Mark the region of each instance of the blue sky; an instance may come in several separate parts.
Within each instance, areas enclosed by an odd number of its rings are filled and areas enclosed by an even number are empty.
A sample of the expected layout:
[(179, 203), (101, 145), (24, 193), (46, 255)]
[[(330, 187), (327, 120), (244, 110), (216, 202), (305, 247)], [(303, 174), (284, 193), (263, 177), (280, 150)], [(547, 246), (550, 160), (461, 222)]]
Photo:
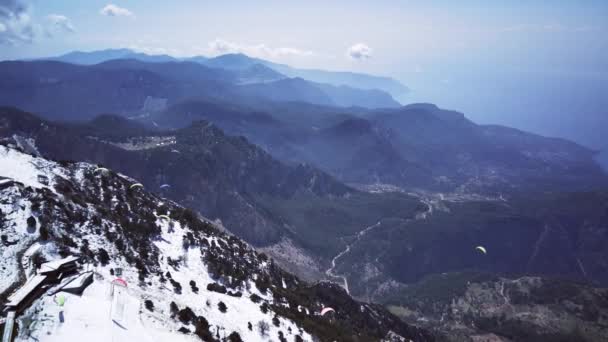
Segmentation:
[[(67, 0), (44, 1), (40, 0), (0, 0), (0, 6), (24, 5), (31, 25), (45, 32), (50, 25), (54, 28), (52, 34), (38, 32), (31, 41), (16, 41), (11, 44), (3, 44), (0, 58), (38, 57), (57, 54), (76, 49), (88, 50), (112, 47), (131, 47), (144, 51), (177, 55), (214, 54), (225, 51), (216, 49), (222, 47), (301, 66), (361, 70), (386, 74), (401, 72), (433, 70), (443, 66), (472, 64), (493, 67), (499, 65), (527, 69), (546, 69), (563, 72), (592, 72), (605, 71), (608, 58), (608, 1), (353, 1), (235, 0), (215, 1), (193, 0), (159, 1), (117, 0), (113, 2), (90, 0), (85, 1)], [(358, 43), (368, 46), (369, 58), (353, 59), (348, 56), (348, 48)], [(50, 14), (66, 19), (59, 25), (49, 18)], [(102, 14), (102, 9), (109, 5), (118, 10)], [(71, 29), (61, 30), (64, 22), (68, 22)]]
[(605, 95), (608, 91), (608, 0), (550, 1), (520, 0), (507, 1), (469, 0), (422, 1), (392, 0), (359, 1), (295, 0), (177, 0), (171, 1), (115, 0), (111, 2), (94, 0), (0, 0), (0, 60), (58, 55), (69, 51), (125, 47), (149, 53), (165, 53), (177, 56), (214, 55), (230, 52), (240, 52), (300, 67), (359, 71), (395, 77), (414, 90), (402, 102), (425, 101), (462, 111), (478, 122), (507, 124), (545, 134), (563, 136), (598, 147), (608, 131), (608, 101)]

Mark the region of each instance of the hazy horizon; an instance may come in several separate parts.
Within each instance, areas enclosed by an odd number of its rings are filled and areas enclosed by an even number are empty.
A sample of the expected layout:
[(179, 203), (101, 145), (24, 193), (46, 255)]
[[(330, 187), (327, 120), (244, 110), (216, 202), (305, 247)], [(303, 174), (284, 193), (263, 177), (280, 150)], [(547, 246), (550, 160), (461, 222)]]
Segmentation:
[(178, 57), (198, 55), (213, 56), (229, 53), (241, 53), (297, 67), (361, 72), (393, 77), (412, 89), (412, 93), (398, 99), (403, 103), (432, 102), (441, 107), (460, 111), (476, 122), (507, 125), (545, 135), (567, 138), (596, 149), (607, 149), (602, 133), (608, 132), (608, 102), (604, 95), (608, 89), (608, 3), (604, 1), (532, 1), (521, 3), (501, 4), (470, 0), (457, 4), (446, 1), (379, 1), (372, 3), (358, 1), (323, 3), (317, 1), (299, 2), (264, 1), (257, 3), (238, 1), (211, 3), (191, 0), (170, 2), (100, 1), (75, 2), (67, 0), (50, 2), (30, 0), (1, 0), (0, 5), (0, 59), (16, 59), (54, 56), (77, 50), (89, 51), (110, 48), (127, 48), (150, 54), (167, 54)]

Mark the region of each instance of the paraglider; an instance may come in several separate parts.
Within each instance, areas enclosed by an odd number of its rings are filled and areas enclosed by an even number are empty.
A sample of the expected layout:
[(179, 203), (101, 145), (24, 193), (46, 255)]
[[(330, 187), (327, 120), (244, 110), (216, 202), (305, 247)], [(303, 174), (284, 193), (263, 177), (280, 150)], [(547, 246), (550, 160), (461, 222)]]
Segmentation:
[(61, 307), (64, 306), (66, 298), (65, 297), (65, 296), (60, 294), (54, 297), (54, 300), (57, 305)]
[(327, 308), (323, 308), (321, 312), (321, 316), (322, 316), (331, 311), (335, 312), (335, 310), (334, 309), (330, 307), (325, 307)]
[(162, 189), (170, 188), (171, 186), (168, 184), (163, 184), (159, 187)]
[(100, 172), (109, 172), (109, 169), (108, 169), (104, 167), (97, 167), (94, 171), (95, 173)]
[(127, 287), (127, 283), (124, 279), (120, 278), (117, 278), (112, 281), (113, 286), (114, 285), (121, 285), (125, 287)]
[(487, 252), (485, 248), (486, 247), (481, 246), (477, 246), (476, 249), (477, 250), (481, 251), (483, 254), (487, 254)]
[(178, 150), (174, 149), (170, 151), (173, 153), (182, 153)]
[(158, 218), (163, 218), (167, 220), (170, 220), (170, 217), (167, 215), (159, 215)]
[[(66, 299), (65, 296), (60, 294), (61, 295), (57, 295), (54, 297), (54, 301), (60, 308), (63, 308)], [(64, 313), (63, 309), (61, 309), (59, 312), (58, 316), (59, 320), (60, 323), (64, 323), (65, 319), (64, 317)]]
[(143, 184), (139, 183), (134, 183), (136, 184), (132, 184), (129, 188), (129, 189), (133, 189), (137, 187), (142, 188), (143, 188)]

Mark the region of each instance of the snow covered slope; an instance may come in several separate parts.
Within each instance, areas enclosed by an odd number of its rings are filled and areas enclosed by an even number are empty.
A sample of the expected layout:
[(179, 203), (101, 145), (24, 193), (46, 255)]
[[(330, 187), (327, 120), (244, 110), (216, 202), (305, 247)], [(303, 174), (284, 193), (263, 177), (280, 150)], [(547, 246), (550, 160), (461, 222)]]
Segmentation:
[[(277, 267), (273, 261), (238, 239), (221, 232), (193, 212), (149, 193), (139, 187), (130, 187), (137, 181), (86, 163), (56, 163), (0, 145), (0, 176), (13, 178), (11, 185), (0, 188), (0, 221), (2, 225), (2, 246), (0, 303), (24, 281), (29, 266), (68, 255), (80, 255), (81, 269), (93, 271), (94, 281), (80, 296), (56, 291), (60, 285), (50, 288), (18, 317), (19, 333), (17, 341), (36, 339), (42, 341), (198, 341), (367, 341), (432, 340), (431, 336), (423, 330), (404, 324), (379, 306), (356, 302), (337, 286), (326, 283), (308, 284)], [(333, 307), (336, 311), (320, 316), (323, 307)], [(41, 174), (48, 178), (48, 185), (38, 181)], [(56, 295), (66, 299), (62, 306), (57, 304)], [(125, 282), (127, 287), (116, 285)]]

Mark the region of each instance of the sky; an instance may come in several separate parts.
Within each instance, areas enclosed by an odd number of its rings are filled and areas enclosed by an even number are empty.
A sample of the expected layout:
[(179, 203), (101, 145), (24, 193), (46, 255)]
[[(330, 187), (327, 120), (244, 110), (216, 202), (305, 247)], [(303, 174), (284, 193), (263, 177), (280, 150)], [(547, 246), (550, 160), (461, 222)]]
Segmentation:
[[(478, 122), (507, 124), (545, 134), (564, 136), (595, 146), (602, 145), (603, 134), (587, 134), (590, 129), (608, 129), (607, 103), (604, 95), (608, 88), (608, 0), (548, 1), (528, 0), (494, 1), (479, 0), (439, 1), (377, 0), (373, 1), (281, 0), (176, 0), (170, 1), (116, 0), (112, 2), (93, 0), (0, 0), (0, 59), (16, 59), (58, 55), (71, 51), (126, 47), (146, 53), (180, 56), (204, 55), (211, 56), (232, 52), (239, 52), (299, 67), (357, 71), (395, 77), (413, 90), (401, 102), (423, 101), (462, 111)], [(571, 126), (579, 120), (587, 123), (577, 132)]]

